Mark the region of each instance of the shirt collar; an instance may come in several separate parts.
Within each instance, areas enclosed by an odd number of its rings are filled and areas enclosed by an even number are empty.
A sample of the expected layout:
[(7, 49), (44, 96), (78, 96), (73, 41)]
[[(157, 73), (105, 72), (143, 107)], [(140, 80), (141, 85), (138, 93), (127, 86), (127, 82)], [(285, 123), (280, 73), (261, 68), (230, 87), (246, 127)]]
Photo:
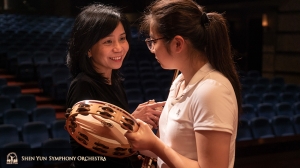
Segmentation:
[[(214, 70), (210, 63), (207, 63), (201, 67), (194, 75), (187, 86), (185, 88), (182, 93), (182, 95), (177, 95), (177, 100), (180, 97), (184, 96), (188, 91), (196, 85), (208, 74)], [(175, 79), (173, 87), (170, 89), (172, 90), (179, 86), (182, 81), (184, 78), (182, 74), (181, 74)]]
[(193, 85), (197, 83), (203, 79), (208, 73), (214, 70), (210, 63), (207, 63), (201, 67), (194, 75), (190, 81), (188, 85)]

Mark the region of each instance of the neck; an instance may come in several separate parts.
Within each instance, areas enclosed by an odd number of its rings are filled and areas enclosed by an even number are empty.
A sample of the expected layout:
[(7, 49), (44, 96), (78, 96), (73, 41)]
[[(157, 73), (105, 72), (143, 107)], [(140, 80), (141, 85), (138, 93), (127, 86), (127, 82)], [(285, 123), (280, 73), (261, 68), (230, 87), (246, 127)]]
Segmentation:
[(112, 84), (111, 79), (107, 79), (107, 84), (110, 85)]
[(185, 87), (187, 86), (192, 78), (199, 69), (205, 65), (208, 61), (206, 54), (202, 52), (192, 49), (188, 50), (188, 49), (181, 52), (177, 62), (179, 63), (178, 68), (178, 69), (182, 74), (184, 78), (185, 82), (184, 83)]
[(195, 62), (192, 64), (185, 64), (190, 66), (187, 66), (184, 68), (180, 70), (183, 76), (184, 76), (185, 84), (185, 88), (189, 83), (190, 81), (197, 71), (205, 65), (208, 61), (206, 59), (205, 61), (201, 61)]
[(97, 73), (102, 74), (103, 77), (107, 79), (107, 82), (110, 86), (111, 84), (112, 70), (112, 69), (107, 70), (95, 69)]

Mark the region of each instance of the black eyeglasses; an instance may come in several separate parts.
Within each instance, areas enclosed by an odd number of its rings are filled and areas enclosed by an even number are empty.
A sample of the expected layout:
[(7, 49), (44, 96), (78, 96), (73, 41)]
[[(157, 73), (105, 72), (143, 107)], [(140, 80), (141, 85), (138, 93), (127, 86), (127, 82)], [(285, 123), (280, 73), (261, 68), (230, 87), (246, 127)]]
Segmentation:
[(147, 38), (146, 37), (145, 41), (149, 50), (152, 51), (154, 48), (153, 49), (154, 45), (153, 46), (154, 42), (156, 42), (158, 40), (163, 39), (166, 37), (162, 37), (160, 38), (155, 39)]

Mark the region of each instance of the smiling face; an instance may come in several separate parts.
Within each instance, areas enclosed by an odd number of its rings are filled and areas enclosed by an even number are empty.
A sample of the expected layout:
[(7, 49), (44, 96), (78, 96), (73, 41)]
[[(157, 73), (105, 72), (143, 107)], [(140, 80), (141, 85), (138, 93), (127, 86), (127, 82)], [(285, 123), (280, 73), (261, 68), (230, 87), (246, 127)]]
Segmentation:
[(88, 52), (88, 55), (92, 61), (93, 67), (98, 73), (102, 73), (106, 77), (110, 78), (111, 73), (113, 69), (119, 69), (122, 65), (122, 63), (129, 49), (129, 44), (126, 38), (126, 34), (123, 26), (120, 22), (112, 33), (105, 37), (101, 39), (95, 44), (92, 46)]

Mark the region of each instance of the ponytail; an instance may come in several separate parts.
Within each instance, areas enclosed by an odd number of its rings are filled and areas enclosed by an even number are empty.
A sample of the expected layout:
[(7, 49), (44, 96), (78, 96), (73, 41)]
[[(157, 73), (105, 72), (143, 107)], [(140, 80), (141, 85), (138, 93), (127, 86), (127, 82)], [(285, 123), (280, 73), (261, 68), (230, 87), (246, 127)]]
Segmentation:
[(225, 18), (220, 14), (214, 12), (212, 13), (206, 13), (209, 20), (209, 24), (206, 28), (206, 51), (207, 57), (210, 63), (214, 68), (222, 73), (226, 77), (227, 77), (232, 84), (235, 92), (238, 105), (239, 115), (242, 111), (241, 104), (242, 104), (241, 87), (239, 79), (234, 63), (228, 32), (227, 25)]

